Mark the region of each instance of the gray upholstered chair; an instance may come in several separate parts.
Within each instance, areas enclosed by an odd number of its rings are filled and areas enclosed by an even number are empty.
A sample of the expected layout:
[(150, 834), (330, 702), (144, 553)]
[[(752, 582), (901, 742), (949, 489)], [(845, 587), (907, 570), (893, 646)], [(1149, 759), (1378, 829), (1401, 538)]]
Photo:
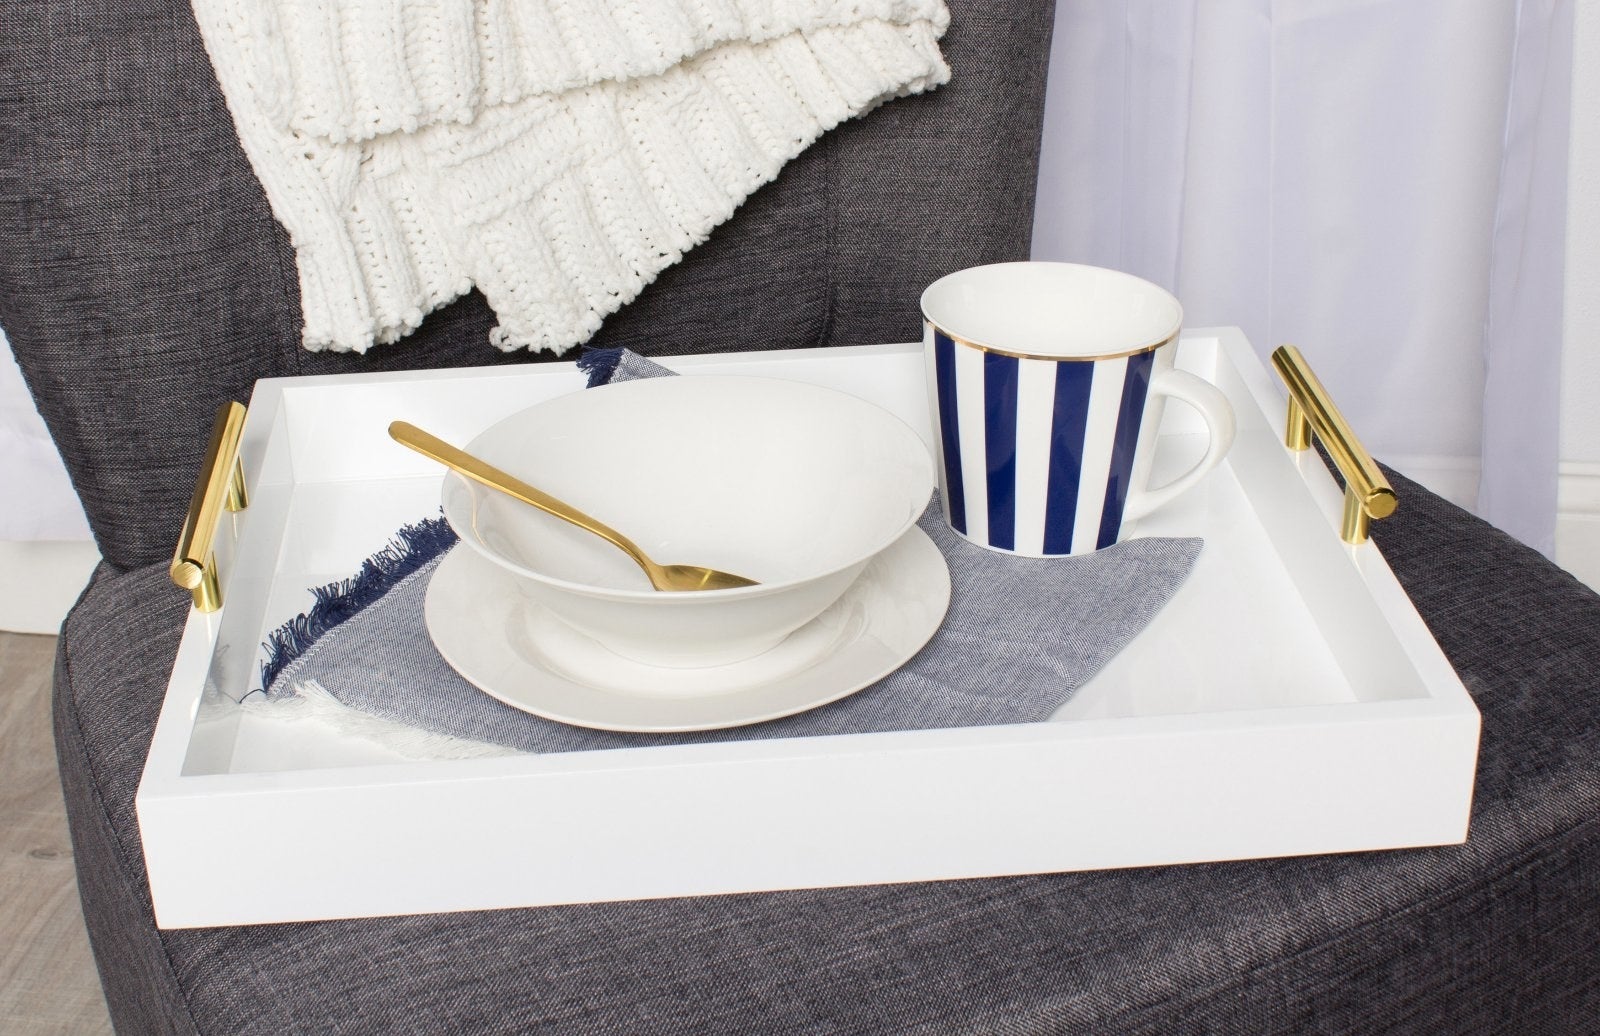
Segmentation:
[[(56, 735), (86, 917), (113, 1016), (122, 1032), (558, 1031), (563, 1032), (1600, 1032), (1600, 599), (1541, 558), (1398, 476), (1405, 508), (1377, 530), (1383, 550), (1482, 708), (1484, 729), (1471, 839), (1461, 847), (1169, 868), (259, 927), (158, 931), (153, 924), (132, 799), (188, 601), (164, 572), (213, 409), (264, 376), (538, 360), (497, 354), (484, 343), (491, 315), (476, 296), (438, 312), (410, 339), (362, 357), (303, 353), (292, 255), (245, 161), (183, 0), (10, 0), (0, 41), (0, 317), (84, 501), (106, 562), (62, 629), (56, 684)], [(1051, 10), (1045, 1), (956, 0), (946, 51), (957, 76), (937, 94), (898, 101), (829, 135), (602, 330), (598, 341), (656, 354), (904, 340), (916, 336), (919, 287), (948, 269), (1027, 254)]]

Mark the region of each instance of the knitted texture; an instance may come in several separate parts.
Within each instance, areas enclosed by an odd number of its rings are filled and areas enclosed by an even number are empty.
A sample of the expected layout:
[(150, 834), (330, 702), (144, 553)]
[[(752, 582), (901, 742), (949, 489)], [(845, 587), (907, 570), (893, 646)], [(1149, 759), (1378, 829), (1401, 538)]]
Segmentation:
[(499, 317), (490, 339), (499, 348), (562, 351), (589, 338), (605, 319), (723, 222), (746, 197), (827, 130), (894, 97), (931, 89), (950, 77), (937, 45), (949, 19), (942, 0), (487, 0), (193, 0), (194, 11), (246, 153), (296, 251), (307, 349), (358, 350), (408, 334), (431, 311), (477, 286)]

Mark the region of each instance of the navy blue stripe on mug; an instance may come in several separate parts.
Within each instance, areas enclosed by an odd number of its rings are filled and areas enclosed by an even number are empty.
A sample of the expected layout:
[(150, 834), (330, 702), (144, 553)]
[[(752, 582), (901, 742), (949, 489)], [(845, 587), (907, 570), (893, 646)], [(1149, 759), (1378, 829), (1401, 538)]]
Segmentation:
[(1115, 544), (1120, 533), (1124, 510), (1130, 489), (1136, 449), (1155, 356), (1153, 350), (1129, 356), (1125, 373), (1104, 503), (1097, 541), (1097, 549)]
[(933, 405), (937, 412), (944, 492), (950, 524), (960, 533), (995, 549), (1033, 555), (1057, 556), (1103, 548), (1118, 541), (1130, 491), (1148, 393), (1156, 368), (1155, 351), (1110, 358), (1055, 361), (1020, 357), (969, 347), (931, 328)]
[(1084, 441), (1094, 368), (1094, 363), (1057, 363), (1056, 367), (1043, 550), (1047, 554), (1066, 554), (1071, 552), (1084, 450)]
[(997, 353), (985, 353), (983, 357), (985, 414), (986, 489), (988, 540), (991, 546), (1006, 550), (1015, 550), (1017, 457), (1016, 453), (1019, 358)]
[(935, 328), (934, 343), (936, 394), (942, 454), (945, 478), (945, 498), (950, 524), (959, 533), (966, 534), (965, 494), (960, 458), (955, 361), (955, 345), (951, 338)]

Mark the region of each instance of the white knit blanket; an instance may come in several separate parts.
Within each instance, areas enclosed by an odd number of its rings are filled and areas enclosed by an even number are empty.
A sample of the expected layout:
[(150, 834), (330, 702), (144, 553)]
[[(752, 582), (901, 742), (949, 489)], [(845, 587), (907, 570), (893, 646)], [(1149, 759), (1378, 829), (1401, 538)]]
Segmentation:
[(950, 76), (937, 46), (949, 16), (939, 0), (191, 0), (244, 149), (295, 249), (302, 298), (305, 348), (361, 351), (408, 334), (429, 312), (477, 286), (499, 317), (490, 339), (501, 348), (564, 350), (590, 337), (604, 320), (727, 218), (747, 196), (828, 129), (891, 98), (936, 87)]

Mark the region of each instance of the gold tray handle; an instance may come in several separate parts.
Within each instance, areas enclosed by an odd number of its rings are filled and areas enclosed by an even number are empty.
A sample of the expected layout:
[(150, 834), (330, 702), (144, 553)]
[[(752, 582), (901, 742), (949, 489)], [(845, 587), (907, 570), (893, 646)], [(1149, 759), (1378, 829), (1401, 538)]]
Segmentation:
[(1369, 519), (1380, 519), (1393, 514), (1399, 504), (1396, 494), (1370, 454), (1359, 441), (1325, 389), (1295, 346), (1285, 345), (1272, 352), (1271, 361), (1290, 392), (1284, 441), (1291, 450), (1301, 451), (1310, 447), (1313, 433), (1325, 446), (1344, 479), (1346, 486), (1341, 535), (1346, 543), (1361, 544), (1368, 539)]
[(172, 579), (177, 585), (191, 591), (194, 607), (203, 612), (215, 612), (222, 604), (213, 549), (213, 542), (221, 510), (240, 511), (248, 505), (242, 466), (238, 454), (247, 407), (230, 400), (220, 408), (216, 417), (201, 470), (169, 571)]

